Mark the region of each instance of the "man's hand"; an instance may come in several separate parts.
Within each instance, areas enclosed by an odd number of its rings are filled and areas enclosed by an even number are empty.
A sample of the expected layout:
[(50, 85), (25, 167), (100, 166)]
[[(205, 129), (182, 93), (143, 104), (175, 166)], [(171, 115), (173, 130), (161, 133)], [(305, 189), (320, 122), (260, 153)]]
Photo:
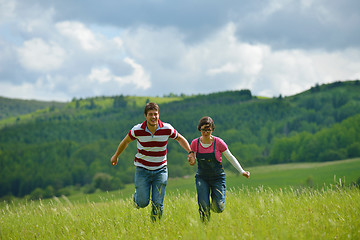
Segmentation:
[(117, 158), (114, 154), (114, 157), (113, 155), (111, 159), (111, 163), (114, 167), (116, 165), (118, 161), (118, 156)]

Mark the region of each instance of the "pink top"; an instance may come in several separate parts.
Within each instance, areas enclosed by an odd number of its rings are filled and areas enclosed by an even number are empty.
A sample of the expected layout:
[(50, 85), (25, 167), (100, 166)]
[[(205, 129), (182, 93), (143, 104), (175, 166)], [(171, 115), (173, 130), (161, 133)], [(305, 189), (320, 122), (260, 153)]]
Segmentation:
[[(216, 138), (215, 155), (217, 160), (220, 162), (222, 161), (221, 153), (227, 150), (228, 148), (226, 144), (221, 138), (217, 137)], [(212, 153), (213, 151), (214, 145), (213, 147), (214, 142), (214, 140), (211, 145), (209, 147), (205, 148), (199, 142), (199, 153)], [(190, 146), (192, 151), (197, 152), (197, 141), (201, 139), (197, 138), (192, 141)], [(213, 136), (214, 138), (216, 137), (214, 136)]]

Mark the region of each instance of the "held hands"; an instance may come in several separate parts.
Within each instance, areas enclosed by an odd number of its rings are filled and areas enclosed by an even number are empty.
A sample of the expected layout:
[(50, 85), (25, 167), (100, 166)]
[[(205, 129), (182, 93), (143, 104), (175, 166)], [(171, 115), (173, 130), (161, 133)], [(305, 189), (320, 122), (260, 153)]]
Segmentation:
[(196, 162), (195, 154), (194, 153), (190, 153), (189, 155), (188, 153), (188, 161), (191, 166), (193, 166)]
[(248, 171), (246, 171), (242, 173), (243, 176), (247, 178), (251, 177), (250, 176), (250, 172)]

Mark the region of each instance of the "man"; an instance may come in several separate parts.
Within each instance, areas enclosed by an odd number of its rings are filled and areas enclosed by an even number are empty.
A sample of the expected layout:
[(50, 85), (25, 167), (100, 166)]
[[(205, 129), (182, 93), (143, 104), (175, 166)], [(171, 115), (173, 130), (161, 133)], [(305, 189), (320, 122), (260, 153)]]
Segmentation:
[(152, 205), (151, 218), (154, 221), (162, 218), (163, 208), (163, 203), (168, 176), (167, 163), (167, 142), (169, 138), (175, 139), (179, 144), (183, 148), (188, 152), (188, 161), (192, 166), (196, 162), (194, 153), (190, 148), (188, 141), (169, 124), (159, 120), (160, 112), (159, 106), (155, 103), (148, 103), (145, 107), (144, 112), (145, 120), (142, 124), (138, 124), (134, 126), (120, 143), (115, 154), (111, 157), (111, 162), (114, 166), (117, 164), (119, 155), (123, 152), (131, 141), (137, 140), (137, 146), (138, 152), (135, 156), (134, 165), (136, 166), (135, 177), (135, 188), (134, 201), (137, 208), (144, 208), (150, 203), (150, 193), (151, 191), (151, 201)]

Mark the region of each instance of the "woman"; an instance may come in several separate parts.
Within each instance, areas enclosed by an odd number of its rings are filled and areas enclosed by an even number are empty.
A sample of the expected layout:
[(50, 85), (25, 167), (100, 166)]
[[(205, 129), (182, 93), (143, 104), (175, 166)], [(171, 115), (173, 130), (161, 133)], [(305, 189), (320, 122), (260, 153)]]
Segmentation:
[[(212, 134), (215, 128), (213, 120), (207, 116), (200, 119), (198, 126), (198, 129), (201, 133), (201, 137), (194, 139), (190, 145), (191, 149), (195, 154), (198, 164), (198, 170), (195, 176), (198, 199), (200, 217), (203, 222), (209, 221), (210, 217), (210, 209), (217, 213), (223, 212), (225, 207), (226, 187), (226, 178), (224, 170), (222, 166), (222, 159), (221, 154), (223, 154), (241, 174), (247, 178), (250, 178), (250, 172), (244, 171), (239, 163), (229, 150), (226, 144), (221, 138), (213, 136)], [(189, 159), (191, 166), (195, 163)], [(210, 195), (211, 197), (211, 204), (210, 201)]]

